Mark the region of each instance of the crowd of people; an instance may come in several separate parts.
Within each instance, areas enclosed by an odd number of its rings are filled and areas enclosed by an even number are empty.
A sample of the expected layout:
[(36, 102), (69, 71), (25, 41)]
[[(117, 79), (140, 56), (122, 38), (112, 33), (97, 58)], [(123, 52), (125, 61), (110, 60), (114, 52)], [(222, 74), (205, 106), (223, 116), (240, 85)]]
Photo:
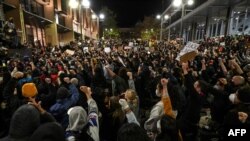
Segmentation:
[(30, 141), (50, 140), (63, 141), (166, 141), (202, 141), (216, 139), (222, 141), (227, 140), (230, 129), (245, 129), (249, 132), (250, 122), (249, 118), (250, 110), (250, 54), (249, 49), (250, 36), (229, 36), (221, 38), (207, 38), (199, 43), (198, 54), (194, 59), (183, 62), (175, 60), (182, 47), (177, 41), (165, 42), (159, 42), (148, 50), (142, 46), (134, 50), (133, 48), (127, 49), (115, 46), (110, 46), (112, 51), (108, 52), (103, 48), (99, 47), (84, 50), (83, 46), (73, 42), (65, 47), (48, 47), (39, 52), (35, 48), (30, 56), (20, 56), (16, 58), (5, 56), (2, 60), (2, 73), (0, 85), (0, 100), (1, 104), (0, 113), (0, 140), (7, 141), (25, 140)]

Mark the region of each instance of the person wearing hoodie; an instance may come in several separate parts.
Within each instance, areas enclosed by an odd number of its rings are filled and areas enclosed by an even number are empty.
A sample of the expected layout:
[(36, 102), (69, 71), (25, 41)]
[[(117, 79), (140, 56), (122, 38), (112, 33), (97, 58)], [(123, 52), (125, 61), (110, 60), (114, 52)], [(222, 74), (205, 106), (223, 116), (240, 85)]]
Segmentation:
[(164, 78), (163, 77), (160, 81), (160, 85), (159, 83), (156, 90), (156, 95), (159, 97), (161, 97), (161, 100), (157, 103), (155, 104), (150, 113), (150, 115), (148, 119), (145, 123), (144, 125), (144, 129), (147, 130), (147, 134), (149, 135), (151, 139), (155, 139), (157, 132), (154, 130), (153, 125), (162, 117), (160, 116), (166, 115), (170, 116), (173, 118), (175, 118), (176, 117), (172, 109), (172, 106), (170, 98), (168, 92), (167, 83), (168, 85), (168, 79)]
[[(230, 130), (233, 129), (246, 129), (246, 131), (249, 131), (250, 129), (250, 125), (248, 121), (246, 120), (250, 111), (250, 86), (243, 86), (239, 88), (236, 93), (231, 94), (229, 97), (230, 101), (236, 106), (226, 114), (224, 119), (222, 127), (223, 129), (223, 135), (224, 139), (228, 139), (228, 135)], [(249, 133), (246, 133), (246, 135), (242, 137), (245, 137), (243, 138), (239, 138), (243, 141), (245, 141), (246, 136), (248, 140), (250, 135)], [(241, 119), (245, 117), (246, 117), (245, 121)]]
[(56, 99), (57, 97), (57, 99), (55, 104), (50, 107), (49, 111), (63, 127), (65, 129), (66, 129), (68, 125), (68, 121), (67, 110), (72, 107), (75, 106), (79, 98), (79, 93), (75, 85), (69, 83), (68, 81), (67, 85), (69, 85), (69, 91), (68, 89), (64, 87), (60, 87), (57, 91)]
[(50, 123), (46, 123), (37, 128), (31, 136), (28, 141), (65, 141), (64, 136), (64, 131), (63, 129), (58, 123), (54, 122), (48, 122)]
[(203, 90), (199, 81), (197, 81), (195, 82), (191, 72), (190, 73), (188, 63), (184, 63), (183, 62), (182, 67), (184, 74), (185, 79), (184, 79), (186, 90), (187, 96), (187, 102), (186, 107), (183, 113), (180, 118), (180, 119), (177, 120), (178, 129), (179, 128), (184, 141), (196, 141), (197, 137), (198, 130), (198, 126), (197, 126), (200, 119), (200, 114), (202, 106), (202, 101), (205, 95), (204, 94), (204, 88)]
[(82, 107), (78, 106), (73, 107), (68, 110), (69, 120), (69, 124), (66, 130), (66, 140), (69, 141), (79, 141), (83, 140), (90, 141), (99, 141), (99, 127), (98, 112), (98, 108), (96, 103), (93, 99), (91, 95), (92, 95), (92, 92), (90, 88), (85, 86), (81, 86), (80, 89), (85, 94), (87, 98), (88, 108), (88, 114)]
[(21, 106), (15, 111), (11, 119), (9, 131), (8, 136), (2, 139), (0, 139), (0, 141), (25, 141), (29, 140), (29, 139), (33, 133), (40, 125), (51, 122), (55, 122), (55, 119), (41, 107), (41, 102), (39, 102), (37, 103), (34, 98), (29, 98), (30, 103)]

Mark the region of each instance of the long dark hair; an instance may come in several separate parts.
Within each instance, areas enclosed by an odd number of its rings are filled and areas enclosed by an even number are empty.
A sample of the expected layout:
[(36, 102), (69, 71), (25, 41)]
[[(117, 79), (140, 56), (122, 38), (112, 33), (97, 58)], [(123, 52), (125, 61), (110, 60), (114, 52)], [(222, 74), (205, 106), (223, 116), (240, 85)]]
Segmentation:
[(109, 100), (110, 100), (110, 109), (112, 112), (112, 117), (115, 119), (119, 119), (119, 122), (122, 123), (123, 123), (125, 119), (125, 115), (123, 111), (122, 110), (121, 105), (119, 103), (119, 97), (115, 96), (111, 96)]
[(179, 141), (179, 137), (178, 130), (177, 126), (176, 121), (175, 119), (169, 116), (165, 115), (161, 118), (160, 123), (161, 129), (161, 133), (156, 137), (155, 141)]

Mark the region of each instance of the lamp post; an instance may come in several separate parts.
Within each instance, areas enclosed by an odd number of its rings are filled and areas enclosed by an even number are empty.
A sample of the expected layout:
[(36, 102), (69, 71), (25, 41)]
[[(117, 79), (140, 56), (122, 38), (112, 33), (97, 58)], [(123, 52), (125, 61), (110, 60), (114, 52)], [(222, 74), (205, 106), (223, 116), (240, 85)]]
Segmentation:
[[(103, 22), (105, 18), (105, 16), (102, 12), (99, 16), (98, 21), (99, 19), (98, 24), (98, 29), (99, 27), (98, 31), (99, 29), (98, 34), (99, 32), (98, 36), (100, 36), (100, 33), (102, 33), (103, 38), (104, 36), (103, 25), (102, 27), (103, 24), (100, 25), (102, 26), (99, 26), (99, 22)], [(97, 37), (99, 38), (101, 37)], [(102, 30), (103, 31), (101, 31), (101, 30)]]
[(81, 14), (82, 10), (82, 6), (87, 9), (90, 7), (90, 3), (89, 0), (82, 0), (81, 5), (80, 2), (79, 4), (80, 0), (69, 0), (69, 5), (72, 9), (76, 9), (78, 6), (79, 14), (78, 12), (79, 16), (79, 19), (80, 27), (81, 41), (83, 39), (82, 26), (82, 12)]
[(181, 16), (181, 20), (180, 33), (180, 37), (183, 38), (183, 18), (185, 15), (184, 14), (185, 10), (185, 6), (188, 5), (190, 6), (194, 4), (194, 1), (192, 0), (174, 0), (173, 2), (173, 6), (176, 7), (180, 7), (181, 6), (182, 13)]
[(159, 15), (156, 16), (156, 19), (161, 20), (161, 21), (160, 25), (161, 23), (160, 27), (161, 25), (160, 30), (160, 41), (162, 41), (163, 33), (163, 27), (164, 21), (168, 20), (170, 17), (170, 16), (166, 14), (164, 17), (163, 17)]

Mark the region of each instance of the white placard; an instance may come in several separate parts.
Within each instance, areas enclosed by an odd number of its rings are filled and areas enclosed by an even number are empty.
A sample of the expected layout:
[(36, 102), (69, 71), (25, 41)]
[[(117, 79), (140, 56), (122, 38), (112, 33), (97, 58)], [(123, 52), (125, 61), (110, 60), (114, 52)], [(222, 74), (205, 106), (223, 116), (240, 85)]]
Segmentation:
[(180, 57), (188, 53), (193, 51), (197, 51), (197, 49), (200, 45), (196, 43), (190, 42), (188, 42), (186, 46), (181, 50), (176, 59), (178, 61), (180, 61)]
[(84, 47), (83, 50), (83, 52), (89, 52), (89, 48), (88, 47)]
[(105, 47), (104, 50), (105, 53), (110, 53), (111, 51), (110, 47)]
[(65, 52), (70, 55), (74, 55), (75, 51), (67, 49)]

